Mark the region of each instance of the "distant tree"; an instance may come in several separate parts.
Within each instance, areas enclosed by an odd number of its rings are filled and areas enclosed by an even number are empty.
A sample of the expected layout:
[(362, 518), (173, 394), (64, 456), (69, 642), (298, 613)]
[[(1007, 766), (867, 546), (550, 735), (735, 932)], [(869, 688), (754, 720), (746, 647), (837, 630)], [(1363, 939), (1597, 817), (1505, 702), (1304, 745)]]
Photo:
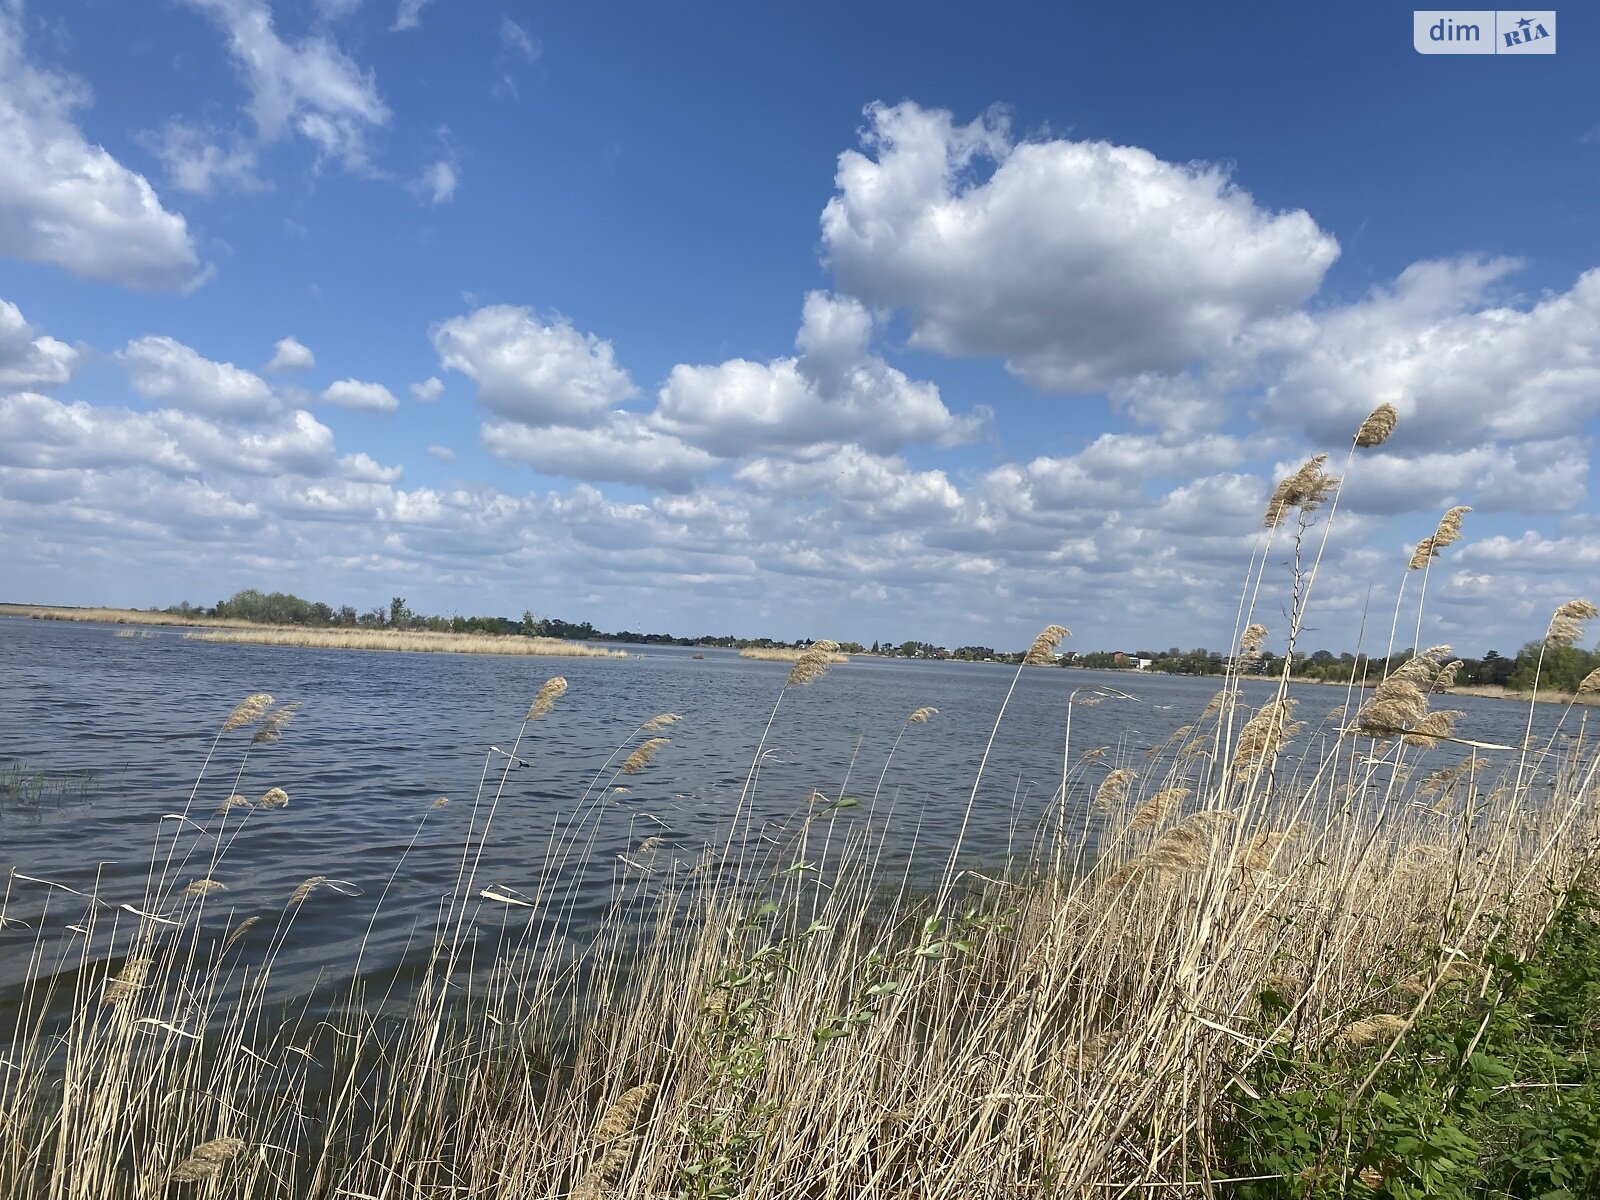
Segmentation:
[(403, 598), (396, 596), (390, 600), (388, 614), (388, 622), (390, 626), (401, 627), (409, 622), (411, 614)]

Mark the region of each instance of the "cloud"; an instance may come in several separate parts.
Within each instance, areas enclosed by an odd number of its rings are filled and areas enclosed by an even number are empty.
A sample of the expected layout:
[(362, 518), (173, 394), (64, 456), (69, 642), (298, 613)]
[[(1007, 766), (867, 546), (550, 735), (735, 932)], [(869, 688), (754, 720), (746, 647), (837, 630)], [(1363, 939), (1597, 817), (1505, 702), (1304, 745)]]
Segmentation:
[(201, 265), (184, 217), (165, 209), (147, 180), (118, 161), (102, 147), (88, 143), (73, 117), (91, 101), (87, 87), (74, 77), (33, 66), (25, 57), (18, 5), (0, 5), (0, 165), (0, 254), (64, 268), (80, 277), (148, 291), (189, 291), (203, 283), (210, 271)]
[(142, 135), (141, 142), (162, 160), (172, 187), (207, 198), (221, 191), (256, 193), (266, 190), (268, 185), (257, 175), (258, 155), (255, 147), (242, 141), (225, 148), (216, 134), (175, 118), (158, 131)]
[(763, 458), (744, 465), (735, 474), (735, 479), (759, 492), (798, 500), (822, 497), (841, 506), (850, 517), (872, 523), (929, 522), (952, 518), (960, 508), (961, 496), (942, 470), (914, 471), (901, 459), (871, 454), (857, 446), (844, 446), (819, 459), (807, 462), (793, 462)]
[(259, 141), (270, 145), (295, 132), (315, 146), (320, 159), (335, 159), (351, 171), (368, 171), (371, 154), (369, 139), (373, 132), (386, 126), (392, 116), (378, 91), (372, 72), (364, 70), (323, 35), (312, 35), (292, 43), (281, 38), (274, 29), (271, 11), (263, 0), (185, 0), (192, 7), (208, 15), (226, 33), (232, 58), (250, 93), (248, 110)]
[(291, 335), (283, 338), (275, 343), (275, 354), (265, 368), (270, 371), (279, 372), (309, 369), (315, 366), (315, 359), (312, 351)]
[(390, 32), (398, 32), (417, 28), (419, 24), (420, 13), (431, 0), (399, 0), (393, 25)]
[(430, 377), (424, 381), (409, 385), (409, 392), (418, 403), (428, 404), (437, 401), (444, 391), (444, 384), (436, 377)]
[(935, 384), (911, 380), (868, 350), (874, 322), (859, 301), (815, 291), (807, 296), (796, 345), (801, 354), (761, 364), (738, 358), (714, 366), (675, 365), (661, 391), (653, 420), (660, 428), (722, 457), (786, 451), (850, 441), (881, 454), (921, 442), (960, 442), (980, 435), (990, 417), (986, 409), (958, 417), (945, 408)]
[(321, 393), (320, 398), (323, 402), (352, 410), (387, 413), (395, 412), (398, 407), (398, 400), (387, 388), (380, 384), (347, 378), (332, 383)]
[(584, 426), (597, 424), (611, 407), (632, 397), (637, 391), (626, 370), (617, 365), (611, 343), (576, 330), (564, 317), (544, 324), (527, 308), (500, 305), (481, 308), (437, 325), (430, 335), (444, 367), (464, 373), (478, 384), (477, 400), (491, 412), (531, 426), (563, 425)]
[(435, 207), (447, 203), (453, 198), (459, 184), (459, 173), (456, 164), (446, 159), (440, 159), (428, 166), (412, 184), (412, 191), (423, 202)]
[(1492, 301), (1492, 292), (1519, 266), (1514, 260), (1465, 258), (1413, 264), (1391, 285), (1302, 323), (1286, 342), (1284, 366), (1269, 392), (1267, 408), (1275, 419), (1300, 426), (1319, 441), (1344, 440), (1373, 406), (1384, 401), (1396, 405), (1401, 417), (1392, 446), (1466, 450), (1489, 440), (1537, 440), (1575, 431), (1600, 410), (1600, 269), (1586, 271), (1567, 292), (1546, 294), (1526, 309)]
[(644, 419), (633, 413), (612, 412), (603, 424), (590, 428), (551, 427), (535, 428), (520, 422), (492, 420), (485, 423), (482, 432), (483, 443), (497, 458), (525, 463), (542, 473), (596, 482), (609, 481), (680, 491), (718, 462), (714, 456), (648, 426)]
[(19, 308), (8, 301), (0, 300), (0, 389), (31, 389), (61, 385), (70, 380), (78, 364), (79, 352), (74, 348), (52, 337), (41, 335), (25, 321)]
[(457, 456), (456, 451), (449, 447), (436, 444), (429, 444), (426, 449), (427, 453), (436, 460), (445, 464), (455, 463)]
[(497, 78), (491, 90), (494, 95), (515, 97), (518, 93), (516, 72), (519, 66), (535, 62), (543, 53), (543, 45), (523, 27), (508, 16), (502, 16), (497, 32), (498, 46), (495, 62)]
[(129, 343), (118, 356), (139, 395), (207, 415), (253, 421), (275, 416), (280, 408), (269, 386), (260, 377), (233, 364), (208, 360), (190, 347), (165, 336), (148, 336)]
[(908, 311), (914, 344), (951, 356), (1001, 356), (1011, 370), (1036, 388), (1065, 392), (1093, 391), (1144, 372), (1172, 373), (1224, 347), (1259, 321), (1292, 310), (1316, 292), (1339, 247), (1304, 211), (1277, 213), (1261, 208), (1216, 165), (1167, 163), (1141, 148), (1062, 139), (1015, 143), (1004, 119), (994, 113), (959, 127), (950, 113), (907, 103), (869, 106), (863, 153), (848, 150), (839, 157), (836, 194), (821, 215), (826, 260), (845, 289), (867, 301)]

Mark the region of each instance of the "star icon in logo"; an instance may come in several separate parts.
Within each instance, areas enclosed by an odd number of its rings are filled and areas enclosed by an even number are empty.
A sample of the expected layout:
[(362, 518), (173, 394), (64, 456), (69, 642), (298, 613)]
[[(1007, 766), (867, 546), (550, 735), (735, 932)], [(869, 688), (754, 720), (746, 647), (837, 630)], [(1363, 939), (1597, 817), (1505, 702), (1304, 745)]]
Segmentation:
[(1529, 26), (1533, 24), (1532, 19), (1523, 16), (1517, 23), (1519, 27), (1526, 31)]

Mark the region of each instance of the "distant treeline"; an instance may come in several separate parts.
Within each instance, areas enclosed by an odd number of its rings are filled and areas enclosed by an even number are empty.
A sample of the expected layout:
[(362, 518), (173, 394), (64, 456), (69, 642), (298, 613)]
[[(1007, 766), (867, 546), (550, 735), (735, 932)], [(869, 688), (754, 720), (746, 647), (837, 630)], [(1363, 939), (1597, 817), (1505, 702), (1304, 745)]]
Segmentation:
[[(765, 637), (743, 638), (727, 635), (688, 637), (625, 630), (607, 633), (587, 622), (573, 622), (524, 611), (519, 620), (502, 616), (423, 615), (412, 611), (401, 596), (362, 612), (348, 605), (337, 608), (286, 593), (245, 589), (209, 608), (184, 602), (163, 611), (178, 616), (206, 616), (257, 623), (317, 627), (366, 627), (617, 642), (630, 644), (747, 648), (795, 647), (809, 644), (810, 638), (787, 642)], [(1184, 675), (1222, 675), (1232, 662), (1226, 653), (1202, 647), (1187, 651), (1174, 647), (1164, 650), (1066, 652), (1058, 659), (1061, 666), (1109, 669), (1141, 669)], [(1291, 674), (1327, 682), (1376, 681), (1412, 656), (1410, 648), (1386, 659), (1320, 649), (1295, 655)], [(1522, 691), (1532, 686), (1542, 644), (1532, 641), (1511, 658), (1491, 649), (1481, 658), (1463, 658), (1455, 679), (1458, 684), (1501, 686)], [(925, 641), (886, 641), (844, 642), (839, 646), (845, 653), (1018, 664), (1023, 654), (970, 644), (951, 649)], [(1600, 653), (1558, 646), (1545, 648), (1539, 685), (1553, 690), (1572, 691), (1586, 675), (1600, 666)], [(1240, 668), (1247, 673), (1276, 676), (1284, 667), (1283, 657), (1266, 653)]]

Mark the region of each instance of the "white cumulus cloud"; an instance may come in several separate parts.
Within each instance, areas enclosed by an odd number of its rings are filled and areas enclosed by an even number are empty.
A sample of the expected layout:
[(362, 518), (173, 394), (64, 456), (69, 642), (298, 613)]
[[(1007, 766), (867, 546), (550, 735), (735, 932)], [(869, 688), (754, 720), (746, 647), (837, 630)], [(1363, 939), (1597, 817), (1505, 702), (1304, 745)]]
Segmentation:
[(386, 387), (380, 384), (347, 378), (332, 383), (321, 393), (320, 398), (323, 402), (352, 410), (387, 413), (394, 412), (398, 407), (398, 400)]
[(525, 463), (542, 473), (593, 481), (611, 481), (680, 491), (718, 462), (714, 456), (648, 426), (643, 419), (634, 413), (612, 412), (604, 423), (593, 428), (549, 427), (538, 428), (512, 421), (492, 420), (485, 423), (482, 432), (484, 445), (499, 458)]
[(465, 374), (478, 384), (478, 400), (491, 412), (530, 425), (593, 425), (610, 409), (637, 392), (627, 371), (617, 364), (611, 343), (577, 330), (564, 317), (543, 323), (528, 308), (497, 304), (446, 321), (434, 328), (431, 339), (445, 367)]
[(723, 457), (789, 451), (821, 444), (853, 442), (880, 454), (921, 442), (966, 440), (981, 432), (989, 416), (985, 410), (958, 417), (947, 410), (934, 383), (913, 380), (868, 350), (874, 321), (858, 300), (813, 291), (806, 299), (796, 355), (762, 363), (736, 359), (710, 366), (677, 365), (660, 392), (654, 420), (663, 429)]
[(311, 350), (291, 335), (283, 338), (275, 343), (275, 353), (266, 366), (266, 370), (278, 372), (309, 369), (315, 366), (315, 357)]
[(50, 336), (39, 334), (24, 318), (19, 308), (9, 301), (0, 300), (0, 389), (29, 389), (59, 385), (70, 380), (78, 362), (79, 353), (76, 349)]
[(444, 391), (444, 384), (436, 377), (430, 377), (423, 381), (409, 385), (409, 391), (417, 402), (426, 404), (436, 402)]
[(184, 217), (165, 209), (148, 181), (97, 145), (89, 144), (75, 122), (75, 112), (89, 104), (89, 89), (74, 77), (34, 66), (25, 55), (18, 5), (0, 5), (0, 255), (59, 266), (79, 276), (143, 290), (184, 292), (202, 284), (210, 271), (201, 265)]
[(247, 420), (260, 420), (276, 414), (280, 408), (269, 386), (258, 376), (231, 363), (208, 360), (192, 348), (167, 336), (149, 336), (132, 341), (118, 356), (137, 391), (147, 398), (209, 415)]
[(1015, 143), (1004, 119), (993, 113), (962, 126), (948, 112), (907, 103), (869, 106), (865, 153), (847, 150), (839, 159), (836, 194), (821, 216), (826, 257), (843, 288), (870, 302), (907, 310), (915, 343), (948, 355), (1002, 357), (1013, 371), (1035, 387), (1066, 392), (1093, 391), (1144, 371), (1172, 372), (1221, 349), (1258, 321), (1294, 309), (1314, 293), (1338, 252), (1338, 244), (1303, 211), (1277, 213), (1261, 208), (1217, 166), (1167, 163), (1143, 148), (1057, 139)]

